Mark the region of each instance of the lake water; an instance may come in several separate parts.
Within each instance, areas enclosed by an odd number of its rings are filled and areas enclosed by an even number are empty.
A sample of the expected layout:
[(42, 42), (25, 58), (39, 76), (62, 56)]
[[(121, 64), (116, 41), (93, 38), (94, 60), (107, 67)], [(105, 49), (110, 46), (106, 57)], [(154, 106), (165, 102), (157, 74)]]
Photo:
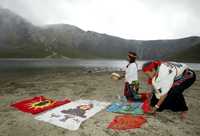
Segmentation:
[[(120, 70), (124, 68), (124, 66), (126, 66), (128, 62), (125, 60), (91, 60), (73, 59), (0, 59), (0, 70), (4, 69), (8, 69), (27, 68), (61, 68), (74, 67), (91, 68), (109, 70)], [(200, 63), (187, 63), (192, 69), (196, 70), (200, 70)], [(142, 65), (145, 61), (137, 61), (137, 63), (140, 70)]]

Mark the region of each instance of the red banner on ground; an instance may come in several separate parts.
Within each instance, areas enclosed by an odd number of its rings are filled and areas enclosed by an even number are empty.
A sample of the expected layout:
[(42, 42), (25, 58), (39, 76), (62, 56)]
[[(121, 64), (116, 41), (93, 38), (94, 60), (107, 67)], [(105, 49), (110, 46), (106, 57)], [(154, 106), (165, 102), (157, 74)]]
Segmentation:
[(43, 96), (39, 96), (29, 99), (24, 100), (13, 104), (11, 106), (16, 108), (21, 111), (30, 113), (35, 114), (37, 114), (44, 111), (49, 110), (62, 105), (70, 102), (70, 100), (66, 99), (62, 101), (53, 100), (53, 99), (46, 98)]
[(136, 128), (140, 128), (142, 124), (143, 124), (147, 121), (146, 120), (143, 116), (138, 116), (126, 115), (122, 115), (120, 116), (116, 116), (108, 126), (108, 128), (110, 128), (116, 130), (127, 130)]

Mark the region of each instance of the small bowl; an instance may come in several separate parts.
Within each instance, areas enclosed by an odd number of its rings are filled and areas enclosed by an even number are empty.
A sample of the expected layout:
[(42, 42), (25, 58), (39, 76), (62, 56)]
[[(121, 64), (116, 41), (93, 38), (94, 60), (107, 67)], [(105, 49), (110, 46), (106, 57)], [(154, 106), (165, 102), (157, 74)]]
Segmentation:
[(112, 73), (111, 75), (111, 79), (115, 80), (119, 80), (121, 76), (117, 73)]

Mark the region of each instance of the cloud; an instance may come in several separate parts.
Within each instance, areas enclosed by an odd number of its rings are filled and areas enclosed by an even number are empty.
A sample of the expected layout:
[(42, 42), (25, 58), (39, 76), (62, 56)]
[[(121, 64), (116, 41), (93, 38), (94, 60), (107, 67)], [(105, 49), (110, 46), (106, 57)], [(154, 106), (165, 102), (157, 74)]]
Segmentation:
[(155, 39), (178, 38), (188, 36), (196, 35), (200, 35), (199, 29), (200, 17), (199, 15), (200, 3), (198, 0), (134, 0), (15, 0), (17, 1), (9, 0), (1, 0), (0, 5), (11, 10), (25, 18), (30, 21), (35, 25), (39, 25), (63, 23), (74, 25), (79, 27), (85, 30), (90, 30), (102, 33), (105, 33), (118, 36), (129, 39)]

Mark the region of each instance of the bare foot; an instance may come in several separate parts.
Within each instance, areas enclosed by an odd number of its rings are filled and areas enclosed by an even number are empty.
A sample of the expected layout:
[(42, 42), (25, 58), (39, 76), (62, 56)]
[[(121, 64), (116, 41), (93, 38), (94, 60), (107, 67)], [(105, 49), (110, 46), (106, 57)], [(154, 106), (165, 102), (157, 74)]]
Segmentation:
[(183, 113), (182, 111), (180, 115), (181, 119), (182, 120), (183, 120), (187, 118), (187, 111), (183, 111)]

